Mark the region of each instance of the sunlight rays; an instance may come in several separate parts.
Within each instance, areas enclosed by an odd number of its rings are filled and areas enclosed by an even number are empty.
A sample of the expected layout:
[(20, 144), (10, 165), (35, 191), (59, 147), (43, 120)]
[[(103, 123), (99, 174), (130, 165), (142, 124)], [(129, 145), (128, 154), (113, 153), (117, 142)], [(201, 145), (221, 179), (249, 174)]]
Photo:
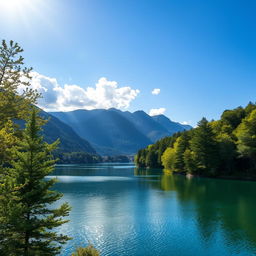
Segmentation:
[(52, 29), (54, 26), (53, 17), (55, 17), (57, 13), (53, 13), (54, 9), (54, 5), (51, 1), (51, 3), (47, 0), (0, 0), (0, 21), (8, 27), (19, 27), (23, 26), (24, 29), (27, 34), (32, 33), (32, 31), (36, 29), (36, 24), (43, 22), (47, 27)]

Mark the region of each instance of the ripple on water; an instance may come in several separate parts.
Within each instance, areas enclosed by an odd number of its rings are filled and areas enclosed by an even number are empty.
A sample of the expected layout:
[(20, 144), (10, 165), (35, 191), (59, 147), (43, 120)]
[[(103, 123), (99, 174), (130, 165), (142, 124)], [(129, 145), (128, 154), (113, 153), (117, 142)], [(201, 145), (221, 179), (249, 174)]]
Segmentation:
[(130, 177), (112, 176), (48, 176), (45, 178), (49, 179), (56, 178), (58, 179), (58, 182), (65, 183), (72, 183), (95, 182), (99, 182), (116, 181), (128, 181), (133, 179)]

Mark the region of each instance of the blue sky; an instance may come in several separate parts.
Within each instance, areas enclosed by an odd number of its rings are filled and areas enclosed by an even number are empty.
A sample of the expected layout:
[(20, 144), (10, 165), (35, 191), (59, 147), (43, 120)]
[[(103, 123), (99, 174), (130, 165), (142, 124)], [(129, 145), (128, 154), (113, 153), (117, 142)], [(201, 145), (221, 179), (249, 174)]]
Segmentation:
[[(77, 85), (69, 88), (68, 92), (78, 92), (79, 87), (84, 89), (81, 94), (85, 93), (89, 98), (85, 100), (78, 98), (84, 108), (87, 104), (102, 107), (103, 101), (110, 107), (121, 92), (124, 101), (116, 103), (122, 110), (126, 107), (131, 111), (141, 109), (149, 113), (150, 109), (166, 108), (165, 114), (173, 120), (181, 122), (185, 121), (194, 125), (204, 116), (210, 119), (218, 119), (223, 110), (245, 105), (250, 101), (256, 102), (256, 1), (234, 1), (160, 0), (52, 0), (18, 0), (0, 0), (0, 34), (2, 39), (17, 41), (25, 50), (24, 54), (27, 65), (32, 66), (37, 73), (37, 83), (58, 83), (54, 88), (67, 96), (64, 85)], [(108, 94), (117, 93), (111, 101), (97, 99), (97, 104), (92, 100), (99, 91), (93, 89), (97, 82), (103, 86), (129, 87), (129, 89), (113, 90)], [(159, 88), (160, 92), (157, 96), (151, 93), (154, 88)], [(46, 100), (57, 100), (57, 95), (51, 96)], [(103, 77), (108, 78), (101, 83), (97, 81)], [(116, 81), (119, 85), (114, 85), (106, 81)], [(65, 104), (74, 104), (70, 98)], [(91, 91), (86, 90), (88, 86), (92, 87)], [(63, 99), (58, 98), (58, 103)]]

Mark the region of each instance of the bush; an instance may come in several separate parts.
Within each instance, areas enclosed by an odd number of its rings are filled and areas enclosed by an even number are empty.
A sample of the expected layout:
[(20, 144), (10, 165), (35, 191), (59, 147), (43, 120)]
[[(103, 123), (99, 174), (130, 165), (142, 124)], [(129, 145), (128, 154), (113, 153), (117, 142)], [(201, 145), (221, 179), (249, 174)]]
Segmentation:
[(82, 247), (77, 248), (77, 249), (73, 254), (72, 252), (72, 256), (100, 256), (100, 254), (98, 250), (96, 249), (91, 245), (88, 246), (84, 248)]

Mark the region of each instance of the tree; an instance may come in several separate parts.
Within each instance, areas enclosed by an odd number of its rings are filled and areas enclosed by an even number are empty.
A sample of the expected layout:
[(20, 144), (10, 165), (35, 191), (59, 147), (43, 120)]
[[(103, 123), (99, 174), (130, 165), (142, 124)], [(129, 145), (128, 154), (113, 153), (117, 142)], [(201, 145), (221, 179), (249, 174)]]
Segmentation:
[[(36, 90), (33, 90), (30, 86), (31, 74), (32, 68), (23, 67), (24, 63), (23, 57), (19, 55), (23, 50), (18, 44), (11, 41), (8, 45), (4, 39), (0, 48), (0, 129), (9, 120), (13, 120), (18, 119), (25, 120), (28, 116), (31, 111), (32, 104), (35, 104), (37, 99), (39, 95)], [(17, 91), (20, 90), (20, 93)]]
[[(11, 41), (8, 45), (4, 39), (0, 48), (0, 135), (1, 149), (0, 156), (2, 164), (9, 161), (12, 156), (9, 155), (10, 151), (9, 149), (16, 144), (21, 135), (20, 131), (16, 128), (19, 126), (14, 123), (15, 120), (26, 120), (31, 112), (33, 104), (35, 104), (39, 95), (36, 90), (31, 89), (30, 85), (31, 73), (32, 68), (23, 67), (23, 57), (19, 54), (24, 51), (18, 44)], [(8, 140), (1, 135), (5, 134)]]
[(48, 256), (56, 255), (60, 252), (61, 246), (70, 238), (51, 230), (67, 222), (63, 217), (68, 216), (70, 209), (69, 205), (66, 203), (55, 209), (49, 206), (63, 196), (55, 191), (49, 190), (57, 180), (44, 178), (53, 171), (55, 162), (52, 156), (52, 151), (56, 148), (58, 141), (52, 144), (47, 144), (40, 135), (41, 129), (34, 110), (31, 117), (26, 126), (23, 138), (17, 147), (13, 149), (15, 158), (11, 163), (12, 167), (9, 168), (9, 175), (2, 176), (0, 191), (0, 255), (31, 256), (37, 255)]
[(237, 156), (237, 150), (235, 142), (232, 137), (232, 136), (226, 133), (219, 133), (217, 137), (217, 139), (219, 147), (219, 160), (220, 164), (219, 168), (219, 172), (230, 175), (233, 171), (234, 173), (236, 168), (235, 165), (235, 160)]
[(218, 146), (213, 131), (206, 118), (203, 118), (198, 124), (198, 126), (194, 131), (192, 138), (190, 142), (190, 148), (194, 155), (195, 163), (196, 161), (197, 171), (200, 173), (209, 174), (213, 175), (217, 173), (216, 172), (218, 165)]
[(195, 160), (195, 156), (194, 151), (193, 153), (190, 149), (186, 149), (184, 153), (184, 168), (186, 172), (191, 174), (196, 173), (197, 169), (196, 163)]
[(228, 110), (224, 111), (221, 117), (221, 120), (225, 123), (231, 126), (233, 130), (241, 123), (241, 121), (245, 116), (245, 110), (241, 107), (239, 107), (233, 110)]
[(247, 157), (251, 160), (253, 164), (254, 170), (256, 169), (256, 110), (253, 110), (242, 122), (239, 126), (236, 131), (236, 135), (238, 139), (237, 143), (238, 151), (243, 157)]
[(170, 148), (167, 148), (163, 154), (161, 159), (162, 161), (162, 165), (163, 165), (165, 169), (173, 171), (174, 170), (175, 156), (175, 152), (174, 148), (168, 147)]
[(175, 157), (174, 166), (175, 170), (179, 171), (184, 172), (185, 167), (184, 158), (184, 153), (189, 146), (189, 142), (190, 136), (189, 138), (188, 132), (183, 132), (179, 138), (176, 141), (174, 145), (175, 151), (176, 152)]
[(148, 153), (147, 153), (145, 162), (147, 167), (149, 167), (153, 168), (157, 167), (157, 154), (154, 150), (153, 145), (149, 145), (147, 149)]

